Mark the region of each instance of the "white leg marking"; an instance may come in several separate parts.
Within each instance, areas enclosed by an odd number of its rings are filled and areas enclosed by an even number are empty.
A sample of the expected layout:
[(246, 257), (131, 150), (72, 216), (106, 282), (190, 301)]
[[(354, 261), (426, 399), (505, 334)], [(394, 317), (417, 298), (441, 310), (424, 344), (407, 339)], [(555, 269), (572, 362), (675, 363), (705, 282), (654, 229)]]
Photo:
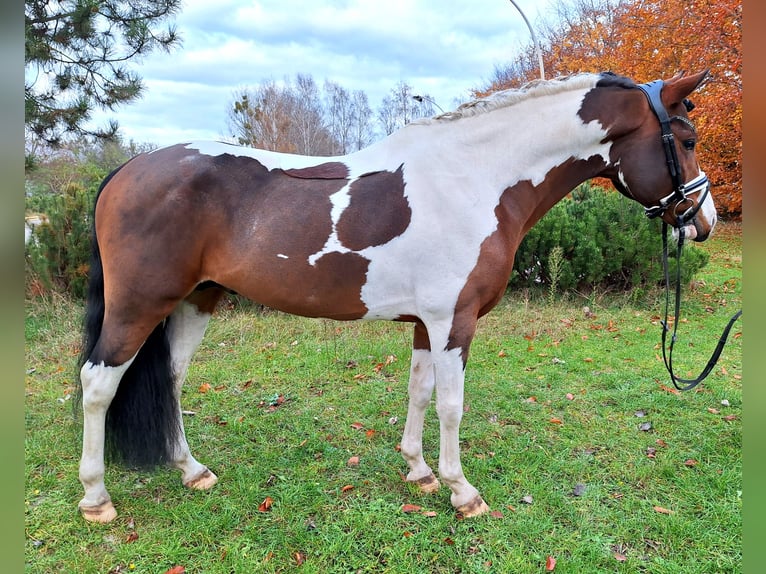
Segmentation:
[(434, 376), (433, 364), (430, 351), (421, 349), (413, 349), (412, 354), (409, 384), (409, 406), (401, 446), (401, 452), (408, 465), (410, 470), (407, 476), (408, 481), (416, 482), (426, 480), (420, 485), (426, 491), (438, 489), (438, 482), (429, 480), (433, 475), (432, 469), (427, 465), (423, 457), (422, 438), (425, 412), (431, 400), (435, 381)]
[(80, 376), (83, 393), (83, 419), (84, 417), (82, 455), (79, 470), (79, 478), (85, 490), (85, 495), (79, 503), (79, 507), (87, 519), (102, 522), (107, 522), (113, 519), (116, 515), (104, 483), (104, 461), (105, 419), (107, 410), (115, 394), (122, 376), (134, 360), (135, 356), (124, 364), (114, 367), (106, 366), (103, 362), (96, 366), (88, 360), (81, 369)]
[(212, 487), (217, 481), (217, 477), (192, 456), (185, 435), (180, 402), (181, 390), (193, 355), (202, 340), (211, 315), (207, 313), (199, 312), (197, 307), (186, 302), (181, 302), (171, 316), (168, 331), (175, 388), (175, 393), (178, 403), (178, 416), (181, 432), (174, 450), (172, 465), (182, 471), (182, 480), (184, 484), (192, 488), (205, 489)]
[(463, 415), (464, 373), (460, 349), (434, 353), (434, 360), (437, 398), (436, 408), (440, 424), (440, 443), (439, 476), (452, 490), (451, 502), (454, 507), (468, 515), (479, 514), (489, 509), (481, 498), (477, 489), (470, 484), (464, 476), (460, 460), (459, 427)]

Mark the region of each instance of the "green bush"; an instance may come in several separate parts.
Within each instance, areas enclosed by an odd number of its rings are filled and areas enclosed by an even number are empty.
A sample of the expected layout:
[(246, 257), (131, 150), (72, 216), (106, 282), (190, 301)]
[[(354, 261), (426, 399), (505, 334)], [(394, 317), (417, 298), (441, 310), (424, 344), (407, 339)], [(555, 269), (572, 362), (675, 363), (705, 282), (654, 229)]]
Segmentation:
[[(597, 286), (626, 290), (657, 285), (663, 282), (661, 221), (647, 219), (640, 206), (616, 193), (585, 183), (572, 192), (571, 196), (555, 205), (525, 236), (516, 254), (513, 271), (509, 284), (511, 288), (528, 286), (551, 285), (552, 279), (557, 289), (564, 291)], [(681, 257), (682, 282), (686, 283), (708, 263), (709, 255), (687, 242)], [(675, 243), (670, 237), (670, 270), (675, 278)]]
[(47, 216), (47, 221), (35, 227), (30, 240), (25, 249), (28, 294), (34, 295), (52, 291), (67, 293), (77, 298), (85, 297), (91, 249), (91, 217), (97, 186), (86, 188), (81, 183), (67, 183), (59, 193), (35, 194), (35, 208)]

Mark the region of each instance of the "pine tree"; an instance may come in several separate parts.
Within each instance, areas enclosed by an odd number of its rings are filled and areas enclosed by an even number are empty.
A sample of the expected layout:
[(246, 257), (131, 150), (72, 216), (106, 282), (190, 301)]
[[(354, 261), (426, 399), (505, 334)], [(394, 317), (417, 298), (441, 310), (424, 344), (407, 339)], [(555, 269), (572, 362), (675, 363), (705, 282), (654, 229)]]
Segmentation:
[(113, 121), (104, 129), (88, 130), (85, 126), (94, 108), (111, 109), (139, 98), (143, 89), (141, 78), (125, 66), (131, 60), (137, 60), (156, 49), (168, 51), (180, 44), (180, 39), (174, 27), (165, 23), (180, 10), (181, 0), (60, 0), (56, 2), (45, 0), (25, 0), (25, 127), (28, 134), (54, 146), (59, 145), (66, 135), (88, 135), (108, 138), (115, 134), (118, 126)]

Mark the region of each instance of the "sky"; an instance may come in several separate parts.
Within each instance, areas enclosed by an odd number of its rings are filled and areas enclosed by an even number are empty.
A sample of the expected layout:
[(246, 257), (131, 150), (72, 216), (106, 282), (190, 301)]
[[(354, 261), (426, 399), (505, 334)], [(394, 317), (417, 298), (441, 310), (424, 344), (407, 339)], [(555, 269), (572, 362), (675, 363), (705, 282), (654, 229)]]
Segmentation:
[[(508, 63), (532, 40), (525, 21), (510, 0), (340, 0), (308, 2), (304, 0), (185, 0), (180, 13), (172, 20), (184, 42), (170, 54), (155, 52), (130, 65), (142, 77), (145, 87), (143, 98), (112, 111), (94, 113), (91, 126), (104, 126), (110, 118), (118, 122), (124, 143), (168, 145), (193, 139), (227, 139), (227, 112), (240, 90), (302, 74), (311, 75), (321, 89), (326, 79), (338, 83), (349, 91), (364, 90), (374, 111), (397, 82), (407, 82), (417, 93), (430, 95), (445, 112), (470, 99), (471, 90), (486, 86), (496, 67)], [(533, 26), (551, 14), (553, 0), (515, 0)]]

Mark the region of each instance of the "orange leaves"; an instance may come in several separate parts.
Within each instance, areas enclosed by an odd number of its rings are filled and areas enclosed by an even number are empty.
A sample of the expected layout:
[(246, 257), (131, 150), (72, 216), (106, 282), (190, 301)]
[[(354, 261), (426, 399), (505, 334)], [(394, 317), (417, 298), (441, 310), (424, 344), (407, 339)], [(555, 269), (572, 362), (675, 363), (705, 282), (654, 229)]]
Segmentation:
[(557, 562), (555, 558), (553, 556), (549, 556), (546, 558), (545, 569), (546, 571), (550, 572), (554, 571)]
[(258, 509), (259, 512), (266, 512), (270, 511), (273, 505), (273, 499), (269, 496), (267, 496), (259, 506)]
[(184, 566), (177, 565), (170, 568), (170, 569), (166, 570), (164, 574), (185, 574), (186, 570)]

